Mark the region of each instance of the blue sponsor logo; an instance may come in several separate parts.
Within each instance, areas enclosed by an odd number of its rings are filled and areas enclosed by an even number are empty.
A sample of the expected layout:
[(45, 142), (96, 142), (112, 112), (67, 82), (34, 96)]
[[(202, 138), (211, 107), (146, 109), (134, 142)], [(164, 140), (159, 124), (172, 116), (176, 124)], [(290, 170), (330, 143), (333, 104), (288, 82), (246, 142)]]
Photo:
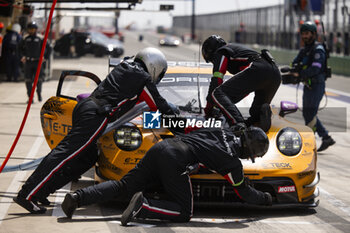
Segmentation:
[(148, 129), (159, 129), (161, 126), (161, 117), (160, 119), (161, 114), (158, 109), (156, 112), (144, 112), (143, 115), (143, 128)]

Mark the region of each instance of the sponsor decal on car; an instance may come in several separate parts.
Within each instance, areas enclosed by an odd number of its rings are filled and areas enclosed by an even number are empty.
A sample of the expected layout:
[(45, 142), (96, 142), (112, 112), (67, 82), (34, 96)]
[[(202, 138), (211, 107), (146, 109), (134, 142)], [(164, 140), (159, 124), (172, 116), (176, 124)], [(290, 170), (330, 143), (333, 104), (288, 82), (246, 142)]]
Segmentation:
[(262, 166), (266, 169), (292, 169), (292, 165), (291, 167), (290, 163), (267, 163), (269, 164), (265, 164)]
[(312, 156), (313, 154), (313, 153), (306, 150), (303, 151), (303, 156)]
[(202, 78), (198, 79), (197, 77), (164, 77), (161, 81), (160, 85), (161, 84), (172, 83), (197, 83), (197, 78), (198, 80), (198, 82), (208, 83), (210, 82), (210, 78)]
[(111, 143), (112, 144), (105, 145), (104, 143), (102, 146), (103, 149), (114, 151), (116, 148), (116, 146), (115, 145)]
[(286, 193), (295, 192), (296, 190), (294, 185), (292, 186), (279, 186), (278, 189), (278, 193)]
[(129, 158), (125, 158), (124, 163), (125, 164), (133, 164), (134, 165), (138, 163), (142, 158), (133, 158), (127, 157)]
[(98, 167), (101, 169), (107, 169), (118, 175), (120, 175), (122, 173), (122, 169), (118, 167), (111, 163), (110, 162), (105, 156), (103, 153), (100, 153), (98, 161)]
[(310, 171), (302, 172), (297, 174), (299, 179), (301, 179), (305, 177), (313, 175), (313, 174), (316, 172), (312, 170)]
[(66, 136), (68, 133), (72, 128), (72, 126), (67, 124), (62, 124), (58, 122), (54, 122), (51, 120), (47, 120), (43, 126), (43, 127), (48, 128), (51, 133), (54, 134), (64, 136)]
[(147, 150), (137, 150), (137, 152), (135, 153), (140, 154), (146, 154)]

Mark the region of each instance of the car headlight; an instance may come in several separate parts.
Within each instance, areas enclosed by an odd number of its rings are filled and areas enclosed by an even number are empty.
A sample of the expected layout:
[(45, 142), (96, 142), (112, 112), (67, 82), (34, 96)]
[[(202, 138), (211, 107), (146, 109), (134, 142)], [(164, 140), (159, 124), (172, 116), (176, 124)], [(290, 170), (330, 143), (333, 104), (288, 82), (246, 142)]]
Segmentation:
[(108, 46), (108, 50), (109, 52), (113, 51), (114, 47), (112, 44), (109, 44)]
[(164, 44), (166, 42), (164, 40), (160, 40), (160, 44)]
[(292, 128), (288, 127), (284, 128), (278, 133), (277, 138), (277, 146), (280, 152), (285, 155), (289, 156), (293, 156), (299, 153), (302, 147), (302, 143), (301, 136), (298, 131)]
[(127, 151), (131, 151), (135, 150), (139, 148), (142, 142), (142, 134), (140, 130), (134, 125), (130, 123), (127, 123), (114, 131), (114, 140), (117, 146), (121, 149)]

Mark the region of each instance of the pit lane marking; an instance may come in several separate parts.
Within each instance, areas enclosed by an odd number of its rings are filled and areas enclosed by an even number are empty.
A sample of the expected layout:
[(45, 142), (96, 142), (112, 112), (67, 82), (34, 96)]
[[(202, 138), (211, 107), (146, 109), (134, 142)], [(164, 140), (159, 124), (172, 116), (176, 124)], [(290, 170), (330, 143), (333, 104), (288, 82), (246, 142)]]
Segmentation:
[[(62, 209), (61, 208), (61, 204), (64, 199), (64, 197), (66, 193), (70, 192), (71, 184), (71, 182), (67, 184), (60, 189), (56, 191), (56, 196), (55, 198), (54, 207), (52, 212), (52, 216), (61, 217), (65, 216)], [(69, 93), (70, 89), (71, 90), (73, 83), (74, 82), (68, 82), (68, 83), (65, 87), (65, 92)]]
[(319, 186), (318, 186), (321, 192), (321, 194), (325, 197), (325, 201), (326, 200), (330, 203), (335, 207), (341, 210), (346, 214), (349, 216), (350, 216), (350, 207), (347, 205), (342, 201), (338, 199), (334, 196), (328, 192), (324, 189)]
[[(330, 88), (326, 88), (326, 95), (331, 98), (336, 100), (341, 101), (346, 103), (350, 103), (350, 97), (349, 93), (348, 93), (334, 89)], [(290, 88), (297, 89), (297, 86), (293, 85), (289, 84), (291, 85), (284, 85)], [(298, 90), (300, 93), (304, 90), (298, 88)]]
[(62, 203), (67, 192), (68, 193), (69, 193), (71, 189), (71, 182), (70, 182), (64, 186), (60, 189), (56, 191), (56, 195), (55, 199), (54, 206), (52, 213), (52, 216), (59, 217), (64, 217), (66, 216), (63, 211), (61, 207), (61, 203)]
[[(24, 180), (27, 174), (27, 171), (18, 171), (12, 181), (9, 187), (6, 191), (6, 193), (14, 193), (18, 192), (19, 188), (22, 184), (21, 181)], [(33, 157), (33, 155), (37, 154), (41, 145), (42, 145), (45, 139), (43, 134), (42, 130), (37, 137), (30, 150), (24, 159), (28, 159)], [(3, 221), (3, 220), (7, 213), (9, 208), (13, 201), (11, 197), (3, 197), (0, 202), (1, 207), (0, 210), (0, 226)]]

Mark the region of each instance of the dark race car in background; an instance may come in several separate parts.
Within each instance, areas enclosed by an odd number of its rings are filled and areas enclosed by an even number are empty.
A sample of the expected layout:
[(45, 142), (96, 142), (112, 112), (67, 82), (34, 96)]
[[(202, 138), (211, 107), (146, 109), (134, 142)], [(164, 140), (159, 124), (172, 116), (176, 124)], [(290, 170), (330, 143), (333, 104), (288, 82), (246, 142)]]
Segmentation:
[(159, 45), (162, 46), (173, 46), (175, 47), (180, 45), (180, 40), (181, 42), (180, 38), (174, 36), (168, 35), (164, 36), (159, 39)]
[[(116, 58), (121, 56), (124, 52), (124, 48), (122, 42), (116, 39), (107, 37), (107, 36), (100, 32), (94, 31), (72, 31), (72, 32), (65, 34), (59, 39), (55, 42), (54, 51), (60, 56), (73, 56), (73, 53), (75, 53), (74, 55), (79, 57), (88, 54), (92, 54), (97, 57), (101, 57), (105, 55), (109, 55)], [(72, 52), (72, 46), (75, 49)]]

